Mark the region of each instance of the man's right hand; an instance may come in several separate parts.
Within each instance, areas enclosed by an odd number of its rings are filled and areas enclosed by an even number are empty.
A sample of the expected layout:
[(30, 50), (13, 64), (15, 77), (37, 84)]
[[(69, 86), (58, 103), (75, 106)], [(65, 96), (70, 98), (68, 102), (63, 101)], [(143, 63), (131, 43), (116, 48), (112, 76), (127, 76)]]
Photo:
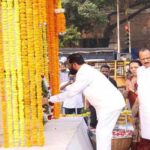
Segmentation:
[(42, 105), (47, 104), (48, 104), (48, 98), (44, 97), (42, 101)]

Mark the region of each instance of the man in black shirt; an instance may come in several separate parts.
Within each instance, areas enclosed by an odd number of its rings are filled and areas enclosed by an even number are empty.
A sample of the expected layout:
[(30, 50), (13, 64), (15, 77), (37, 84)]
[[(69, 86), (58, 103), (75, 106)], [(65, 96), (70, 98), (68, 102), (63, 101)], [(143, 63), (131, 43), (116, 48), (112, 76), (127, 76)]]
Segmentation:
[(117, 84), (115, 80), (114, 79), (110, 77), (110, 68), (107, 64), (103, 64), (100, 69), (100, 70), (110, 81), (116, 88), (117, 86)]

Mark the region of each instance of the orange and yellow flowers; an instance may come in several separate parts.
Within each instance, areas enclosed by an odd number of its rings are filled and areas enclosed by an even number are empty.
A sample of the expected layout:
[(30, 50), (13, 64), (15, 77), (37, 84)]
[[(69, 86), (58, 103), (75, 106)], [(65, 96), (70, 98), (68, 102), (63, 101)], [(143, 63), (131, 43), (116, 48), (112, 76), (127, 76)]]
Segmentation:
[[(44, 0), (2, 0), (0, 3), (0, 11), (1, 9), (0, 18), (0, 104), (2, 108), (3, 128), (3, 133), (4, 141), (3, 146), (8, 147), (31, 146), (36, 145), (40, 146), (44, 145), (44, 131), (43, 122), (42, 101), (42, 97), (41, 76), (45, 76), (48, 81), (50, 78), (50, 83), (52, 90), (52, 94), (57, 94), (59, 91), (59, 63), (58, 50), (59, 52), (58, 43), (58, 33), (65, 33), (65, 22), (64, 11), (61, 7), (61, 0), (50, 0), (52, 1)], [(60, 108), (59, 104), (54, 104), (54, 117), (58, 119), (60, 112)]]

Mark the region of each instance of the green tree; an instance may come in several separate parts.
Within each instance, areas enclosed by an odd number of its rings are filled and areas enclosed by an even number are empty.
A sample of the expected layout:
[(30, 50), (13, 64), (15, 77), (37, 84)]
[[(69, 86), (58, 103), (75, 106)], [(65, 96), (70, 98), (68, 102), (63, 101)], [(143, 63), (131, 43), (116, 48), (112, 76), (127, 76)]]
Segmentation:
[[(92, 35), (97, 35), (97, 28), (104, 28), (103, 33), (103, 38), (109, 41), (113, 33), (113, 31), (116, 27), (118, 23), (111, 19), (117, 14), (116, 9), (116, 0), (62, 0), (63, 4), (64, 7), (66, 11), (67, 24), (68, 28), (71, 25), (75, 25), (73, 26), (77, 27), (81, 34), (84, 30), (85, 33), (91, 32), (94, 34)], [(120, 21), (120, 25), (128, 20), (130, 20), (146, 9), (150, 8), (150, 0), (120, 0), (120, 11), (121, 13), (125, 13), (127, 17), (126, 17), (121, 20)], [(135, 10), (132, 14), (127, 15), (128, 10), (135, 8), (136, 8), (136, 12)], [(99, 37), (94, 37), (97, 38)]]
[[(112, 1), (113, 2), (113, 0), (75, 0), (62, 0), (63, 4), (66, 11), (67, 24), (69, 27), (72, 23), (73, 24), (78, 27), (78, 28), (81, 32), (83, 29), (87, 32), (92, 30), (93, 32), (93, 27), (96, 25), (102, 25), (107, 22), (106, 21), (107, 18), (106, 11), (103, 11), (105, 6), (106, 6), (108, 2)], [(108, 6), (112, 6), (113, 3), (111, 3), (112, 4)], [(107, 11), (109, 9), (111, 9), (107, 7)]]
[(72, 25), (66, 29), (66, 34), (62, 36), (60, 36), (60, 47), (67, 47), (65, 46), (74, 47), (78, 47), (79, 45), (80, 37), (81, 33), (77, 30), (79, 29), (73, 25)]
[[(63, 0), (63, 4), (66, 11), (67, 25), (68, 27), (73, 24), (73, 25), (77, 27), (81, 34), (84, 32), (85, 34), (90, 33), (92, 33), (94, 37), (98, 42), (97, 29), (98, 28), (103, 28), (105, 25), (107, 20), (107, 16), (105, 12), (104, 14), (105, 10), (104, 12), (103, 10), (108, 1), (111, 1), (109, 0), (75, 0)], [(111, 9), (109, 8), (107, 7), (107, 9)], [(110, 0), (112, 1), (114, 0)]]

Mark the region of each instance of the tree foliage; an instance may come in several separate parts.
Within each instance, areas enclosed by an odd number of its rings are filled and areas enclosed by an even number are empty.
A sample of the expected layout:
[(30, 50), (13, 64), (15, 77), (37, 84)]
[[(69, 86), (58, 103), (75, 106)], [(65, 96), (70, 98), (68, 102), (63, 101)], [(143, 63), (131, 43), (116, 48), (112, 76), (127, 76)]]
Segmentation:
[[(104, 12), (104, 9), (108, 2), (112, 1), (113, 2), (113, 0), (62, 0), (63, 4), (66, 11), (67, 25), (70, 26), (70, 24), (73, 24), (78, 27), (78, 28), (81, 32), (84, 28), (85, 31), (90, 31), (93, 27), (95, 25), (104, 25), (102, 24), (106, 23), (107, 15), (105, 10)], [(113, 3), (112, 2), (109, 6), (112, 6)], [(108, 7), (107, 7), (107, 9), (111, 9)]]
[[(90, 32), (94, 33), (93, 34), (97, 32), (97, 27), (100, 28), (105, 28), (103, 34), (103, 38), (107, 39), (109, 40), (112, 34), (114, 29), (116, 28), (117, 24), (116, 22), (112, 22), (112, 17), (117, 14), (116, 9), (116, 0), (62, 0), (63, 4), (63, 8), (64, 7), (66, 11), (67, 25), (69, 28), (71, 25), (75, 25), (73, 26), (78, 28), (76, 28), (80, 33), (83, 31), (87, 33)], [(126, 22), (124, 21), (129, 20), (133, 18), (145, 9), (150, 8), (150, 0), (119, 0), (120, 4), (120, 12), (123, 13), (127, 14), (129, 9), (137, 8), (135, 9), (138, 11), (136, 11), (131, 14), (127, 15), (127, 17), (120, 20), (120, 24)]]
[(67, 28), (66, 33), (66, 34), (60, 37), (60, 47), (66, 47), (64, 46), (74, 47), (78, 47), (79, 45), (80, 35), (81, 35), (77, 28), (78, 27), (76, 27), (73, 25), (71, 25), (71, 26)]

